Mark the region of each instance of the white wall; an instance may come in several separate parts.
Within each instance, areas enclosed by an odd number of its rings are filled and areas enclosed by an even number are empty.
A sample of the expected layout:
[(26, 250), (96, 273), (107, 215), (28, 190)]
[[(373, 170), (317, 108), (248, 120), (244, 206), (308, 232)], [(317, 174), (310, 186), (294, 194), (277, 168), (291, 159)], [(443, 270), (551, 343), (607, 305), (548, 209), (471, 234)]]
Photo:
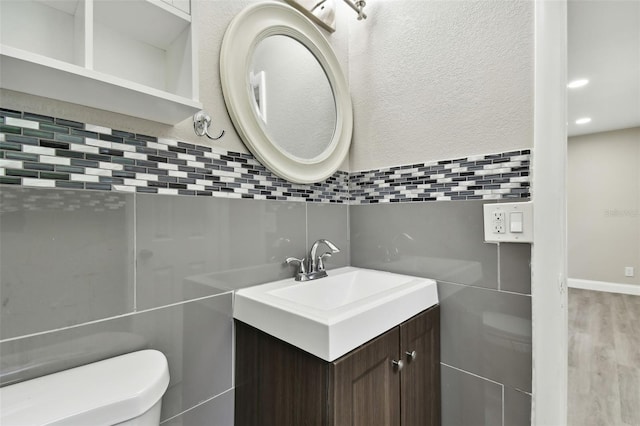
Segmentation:
[[(569, 277), (573, 278), (614, 283), (640, 284), (640, 127), (629, 129), (599, 133), (569, 138), (568, 149), (568, 244)], [(624, 277), (624, 266), (635, 266), (635, 278)]]
[[(354, 141), (350, 155), (352, 171), (395, 165), (532, 147), (533, 83), (533, 3), (526, 1), (422, 1), (378, 0), (367, 4), (368, 20), (357, 22), (355, 14), (341, 1), (337, 2), (337, 31), (332, 34), (322, 30), (334, 48), (350, 80), (355, 116)], [(227, 136), (215, 143), (194, 135), (190, 118), (173, 127), (131, 117), (0, 89), (2, 107), (61, 117), (123, 130), (169, 138), (242, 152), (248, 152), (234, 130), (223, 100), (219, 77), (219, 49), (228, 23), (243, 7), (259, 0), (193, 0), (198, 31), (200, 80), (200, 97), (205, 109), (213, 118), (212, 132), (226, 128)]]
[(368, 20), (350, 22), (350, 80), (355, 112), (354, 143), (351, 152), (351, 171), (504, 151), (531, 147), (533, 143), (533, 59), (534, 2), (526, 1), (418, 1), (378, 0), (367, 3)]
[[(64, 118), (108, 127), (121, 130), (168, 138), (240, 152), (248, 152), (234, 129), (224, 103), (219, 76), (219, 54), (225, 30), (233, 17), (246, 6), (260, 0), (192, 0), (195, 20), (198, 32), (200, 81), (200, 99), (204, 108), (212, 117), (211, 133), (216, 134), (219, 129), (225, 129), (227, 133), (224, 138), (216, 142), (211, 142), (204, 138), (195, 136), (191, 117), (174, 126), (166, 125), (119, 114), (6, 90), (0, 88), (0, 105), (5, 108), (13, 109)], [(354, 17), (347, 11), (348, 7), (342, 2), (336, 2), (338, 6), (337, 21), (337, 31), (332, 34), (321, 30), (335, 50), (345, 73), (348, 73), (348, 20)], [(349, 165), (346, 163), (341, 169), (345, 170)]]

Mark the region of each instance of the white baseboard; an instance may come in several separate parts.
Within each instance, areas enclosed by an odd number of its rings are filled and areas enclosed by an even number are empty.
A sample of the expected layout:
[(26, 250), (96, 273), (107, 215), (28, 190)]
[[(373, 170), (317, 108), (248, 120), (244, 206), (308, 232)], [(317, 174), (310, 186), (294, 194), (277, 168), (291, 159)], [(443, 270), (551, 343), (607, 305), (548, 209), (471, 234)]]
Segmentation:
[(619, 283), (615, 283), (569, 278), (567, 284), (569, 288), (574, 288), (590, 290), (624, 294), (640, 296), (640, 285)]

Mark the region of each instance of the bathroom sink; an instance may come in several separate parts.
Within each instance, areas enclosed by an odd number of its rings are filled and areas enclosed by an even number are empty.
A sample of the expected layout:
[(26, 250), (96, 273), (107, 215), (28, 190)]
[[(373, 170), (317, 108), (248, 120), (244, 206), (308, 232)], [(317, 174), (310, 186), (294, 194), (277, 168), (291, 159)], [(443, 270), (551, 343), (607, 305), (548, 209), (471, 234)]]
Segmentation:
[(251, 287), (236, 291), (234, 303), (234, 317), (239, 320), (321, 358), (327, 361), (332, 361), (426, 309), (438, 303), (437, 286), (434, 280), (393, 273), (350, 267), (328, 271), (328, 277), (306, 282), (299, 282), (291, 278)]

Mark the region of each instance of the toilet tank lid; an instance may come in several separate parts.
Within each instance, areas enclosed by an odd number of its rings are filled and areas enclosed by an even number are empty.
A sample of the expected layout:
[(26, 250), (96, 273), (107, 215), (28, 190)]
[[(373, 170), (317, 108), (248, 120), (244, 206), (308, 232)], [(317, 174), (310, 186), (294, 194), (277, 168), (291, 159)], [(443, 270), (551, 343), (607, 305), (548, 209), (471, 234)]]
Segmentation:
[(96, 425), (112, 425), (137, 417), (145, 412), (161, 399), (169, 383), (169, 372), (166, 358), (161, 352), (154, 350), (143, 350), (100, 361), (8, 386), (0, 388), (0, 425)]

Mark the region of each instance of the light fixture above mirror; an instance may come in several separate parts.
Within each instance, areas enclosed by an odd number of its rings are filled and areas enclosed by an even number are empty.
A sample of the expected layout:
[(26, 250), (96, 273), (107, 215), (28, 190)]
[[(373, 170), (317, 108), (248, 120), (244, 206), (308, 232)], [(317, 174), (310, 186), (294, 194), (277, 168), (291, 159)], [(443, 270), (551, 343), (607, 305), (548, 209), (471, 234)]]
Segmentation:
[[(334, 32), (336, 28), (335, 23), (336, 5), (335, 0), (287, 0), (285, 1), (300, 11), (314, 22), (329, 32)], [(367, 4), (365, 0), (343, 0), (346, 4), (358, 14), (357, 20), (367, 19), (367, 15), (364, 13), (364, 9)]]
[(358, 13), (358, 20), (362, 20), (367, 18), (367, 16), (364, 12), (363, 10), (366, 5), (366, 1), (364, 0), (355, 0), (357, 1), (353, 2), (350, 0), (344, 0), (348, 5)]

